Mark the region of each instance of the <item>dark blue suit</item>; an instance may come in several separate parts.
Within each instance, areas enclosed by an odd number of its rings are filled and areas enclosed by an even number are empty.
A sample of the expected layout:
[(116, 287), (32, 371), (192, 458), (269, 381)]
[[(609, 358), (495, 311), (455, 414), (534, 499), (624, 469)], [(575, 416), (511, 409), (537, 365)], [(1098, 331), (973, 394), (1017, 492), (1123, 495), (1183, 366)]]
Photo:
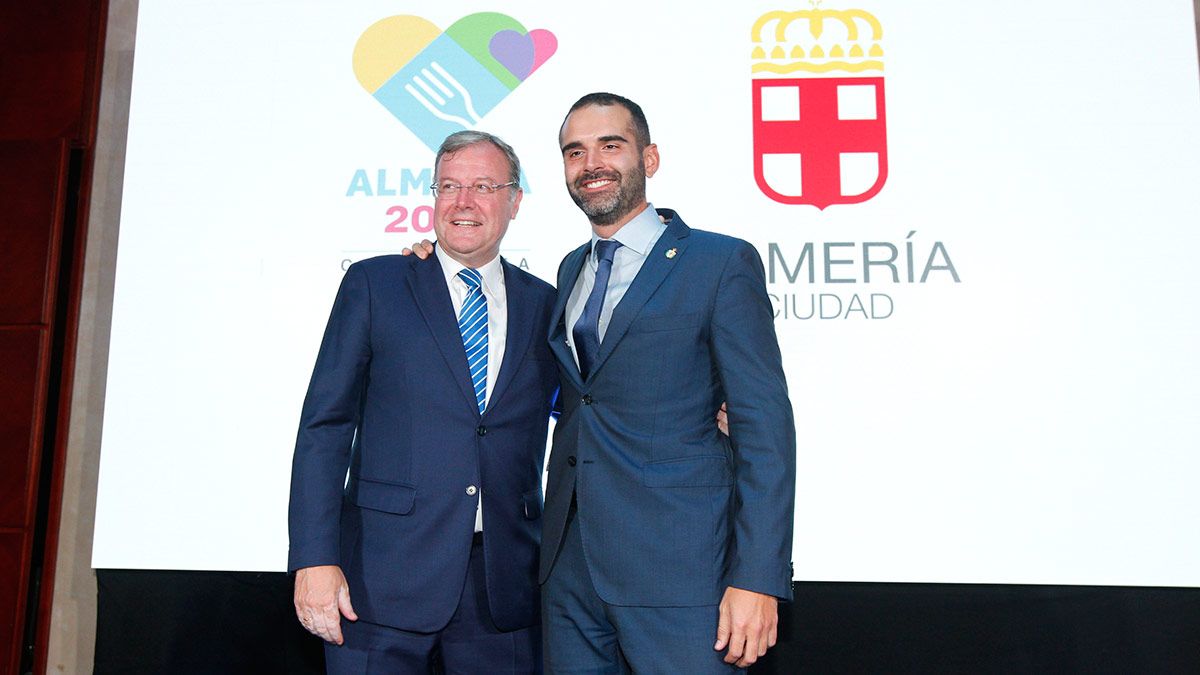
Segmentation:
[[(717, 605), (728, 585), (788, 599), (792, 596), (790, 563), (795, 479), (795, 431), (761, 261), (755, 249), (745, 241), (689, 228), (675, 212), (660, 210), (668, 225), (613, 313), (591, 376), (583, 382), (567, 341), (571, 327), (564, 325), (565, 306), (590, 249), (590, 243), (568, 254), (560, 268), (550, 339), (561, 377), (563, 410), (556, 427), (549, 469), (540, 578), (544, 583), (551, 574), (567, 529), (573, 494), (579, 505), (572, 527), (578, 527), (586, 570), (597, 595), (612, 606), (677, 607)], [(727, 400), (731, 436), (720, 435), (712, 418), (722, 402)], [(715, 637), (715, 612), (706, 639), (709, 653)]]
[(472, 542), (477, 500), (473, 485), (481, 491), (484, 516), (483, 543), (488, 607), (497, 628), (506, 631), (538, 624), (536, 570), (542, 506), (541, 477), (549, 413), (558, 383), (553, 357), (544, 340), (554, 297), (551, 286), (504, 262), (508, 314), (506, 345), (502, 365), (485, 413), (479, 413), (449, 291), (436, 255), (423, 262), (415, 257), (385, 256), (356, 263), (348, 269), (335, 301), (304, 405), (292, 469), (289, 570), (329, 563), (342, 566), (360, 620), (424, 634), (442, 629), (450, 620), (462, 595)]

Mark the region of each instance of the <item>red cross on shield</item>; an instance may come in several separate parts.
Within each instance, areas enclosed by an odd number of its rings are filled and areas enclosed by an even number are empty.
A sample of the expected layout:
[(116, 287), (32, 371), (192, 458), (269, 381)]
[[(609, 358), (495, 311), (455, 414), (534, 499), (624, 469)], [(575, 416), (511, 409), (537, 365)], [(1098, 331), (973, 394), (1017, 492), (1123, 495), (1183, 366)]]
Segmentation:
[(756, 182), (765, 195), (783, 204), (811, 204), (822, 210), (830, 205), (859, 203), (875, 197), (887, 179), (887, 156), (884, 81), (882, 77), (753, 79), (753, 113), (754, 163)]

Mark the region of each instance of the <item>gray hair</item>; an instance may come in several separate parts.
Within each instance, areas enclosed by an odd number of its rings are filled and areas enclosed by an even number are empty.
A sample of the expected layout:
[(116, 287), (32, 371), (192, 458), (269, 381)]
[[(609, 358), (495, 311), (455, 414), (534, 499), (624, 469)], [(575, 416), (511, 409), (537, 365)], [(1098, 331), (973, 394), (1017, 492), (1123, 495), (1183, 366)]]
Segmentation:
[(513, 148), (496, 136), (482, 131), (467, 130), (454, 133), (446, 137), (436, 153), (434, 165), (435, 179), (442, 157), (447, 154), (452, 154), (462, 149), (483, 143), (489, 143), (503, 153), (509, 165), (509, 182), (520, 183), (520, 162)]

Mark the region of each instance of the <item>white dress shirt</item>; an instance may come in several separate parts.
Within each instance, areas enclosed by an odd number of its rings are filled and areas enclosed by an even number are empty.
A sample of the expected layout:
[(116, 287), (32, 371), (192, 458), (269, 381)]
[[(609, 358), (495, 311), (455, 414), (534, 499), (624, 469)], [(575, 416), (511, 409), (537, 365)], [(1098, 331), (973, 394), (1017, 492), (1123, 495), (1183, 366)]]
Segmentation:
[[(503, 360), (506, 341), (507, 315), (507, 296), (501, 258), (497, 255), (493, 260), (476, 269), (482, 276), (481, 288), (487, 304), (488, 326), (488, 352), (487, 379), (485, 389), (485, 402), (490, 405), (492, 392)], [(435, 253), (444, 273), (456, 319), (460, 314), (469, 290), (468, 284), (456, 275), (467, 266), (455, 260), (440, 247), (436, 245)], [(481, 495), (477, 505), (475, 531), (482, 531)]]
[[(602, 343), (614, 309), (628, 290), (652, 249), (666, 228), (651, 204), (618, 230), (611, 238), (623, 244), (616, 251), (612, 268), (598, 324), (598, 335)], [(593, 232), (590, 251), (569, 297), (566, 307), (567, 340), (578, 367), (578, 356), (573, 335), (574, 326), (578, 321), (594, 285), (598, 264), (595, 254), (595, 244), (601, 239)]]

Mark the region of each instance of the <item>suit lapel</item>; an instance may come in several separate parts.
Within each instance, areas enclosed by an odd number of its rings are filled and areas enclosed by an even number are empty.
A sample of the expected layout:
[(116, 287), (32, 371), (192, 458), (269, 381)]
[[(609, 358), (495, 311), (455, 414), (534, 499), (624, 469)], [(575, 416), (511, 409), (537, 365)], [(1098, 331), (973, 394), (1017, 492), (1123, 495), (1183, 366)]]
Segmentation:
[(414, 262), (413, 271), (408, 277), (410, 287), (422, 316), (434, 338), (436, 344), (466, 400), (478, 415), (478, 405), (470, 377), (461, 335), (442, 268), (436, 257), (427, 260)]
[(527, 327), (535, 324), (534, 316), (536, 310), (535, 303), (529, 300), (529, 280), (516, 272), (510, 264), (502, 259), (502, 266), (505, 282), (507, 316), (504, 355), (497, 378), (488, 401), (488, 411), (494, 401), (498, 401), (503, 392), (521, 366), (527, 353), (532, 336)]
[(565, 372), (570, 374), (576, 388), (582, 388), (582, 379), (567, 339), (568, 329), (565, 325), (566, 306), (590, 249), (590, 241), (569, 253), (561, 266), (557, 286), (556, 300), (550, 323), (549, 346), (563, 367)]
[[(670, 273), (686, 250), (690, 228), (672, 211), (663, 209), (659, 212), (668, 219), (667, 228), (653, 247), (628, 290), (614, 309), (599, 350), (593, 371), (593, 377), (601, 368), (625, 334), (633, 320)], [(669, 258), (666, 253), (671, 248), (675, 251)]]

